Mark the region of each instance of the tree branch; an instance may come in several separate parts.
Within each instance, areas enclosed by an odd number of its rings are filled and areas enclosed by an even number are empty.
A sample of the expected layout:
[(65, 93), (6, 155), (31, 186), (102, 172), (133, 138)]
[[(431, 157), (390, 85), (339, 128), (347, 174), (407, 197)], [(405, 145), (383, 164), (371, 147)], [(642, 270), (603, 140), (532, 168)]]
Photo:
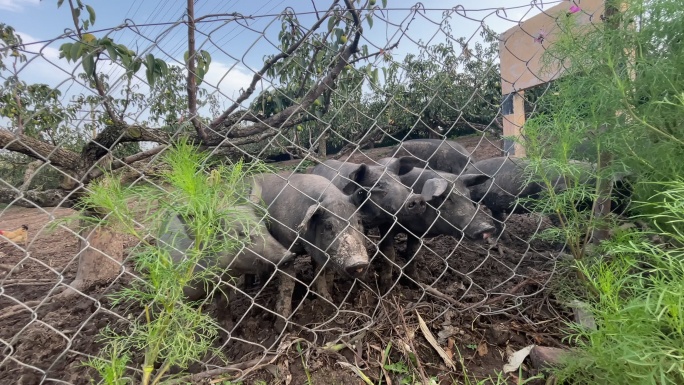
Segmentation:
[[(97, 75), (97, 60), (94, 60), (93, 78), (98, 94), (102, 99), (103, 104), (107, 113), (111, 119), (113, 121), (117, 123), (123, 123), (119, 118), (114, 112), (114, 110), (107, 99), (107, 96), (102, 83)], [(82, 41), (82, 32), (77, 15), (76, 15), (74, 6), (72, 0), (69, 0), (70, 9), (78, 38)]]
[(206, 141), (207, 137), (206, 133), (197, 115), (197, 83), (195, 61), (196, 54), (195, 45), (195, 31), (194, 8), (194, 0), (187, 0), (188, 26), (188, 60), (186, 64), (188, 73), (187, 78), (187, 83), (188, 105), (190, 115), (190, 119), (199, 137), (202, 141)]
[(172, 135), (159, 129), (152, 129), (144, 126), (136, 125), (129, 125), (125, 123), (107, 125), (104, 130), (94, 139), (85, 146), (82, 152), (86, 161), (93, 164), (99, 159), (111, 151), (115, 145), (119, 143), (149, 141), (159, 143), (168, 143)]
[[(148, 150), (140, 152), (136, 154), (126, 157), (122, 159), (117, 159), (110, 165), (109, 170), (113, 171), (136, 162), (149, 158), (159, 153), (170, 146), (166, 145), (160, 145)], [(83, 181), (84, 184), (89, 183), (88, 182), (104, 175), (105, 171), (102, 169), (95, 169), (86, 176)]]
[(356, 58), (355, 59), (350, 61), (349, 64), (353, 64), (366, 59), (377, 56), (386, 52), (394, 49), (398, 47), (399, 43), (399, 41), (398, 41), (393, 44), (385, 49), (382, 49), (374, 53), (373, 53), (363, 56)]
[(79, 155), (73, 152), (50, 144), (38, 139), (32, 138), (22, 134), (15, 134), (5, 128), (0, 128), (0, 146), (3, 149), (21, 153), (30, 157), (47, 162), (55, 166), (65, 168), (71, 170), (76, 170), (80, 163)]
[(339, 58), (336, 64), (324, 79), (304, 97), (300, 103), (288, 107), (271, 117), (242, 130), (231, 130), (226, 134), (230, 138), (235, 138), (259, 134), (273, 128), (281, 129), (298, 124), (299, 121), (291, 119), (295, 114), (306, 111), (321, 94), (328, 89), (332, 89), (335, 81), (343, 69), (348, 63), (349, 58), (358, 51), (358, 44), (362, 33), (362, 29), (358, 15), (350, 0), (344, 0), (349, 10), (353, 15), (356, 30), (354, 38), (351, 44), (340, 49)]
[(254, 75), (250, 85), (238, 98), (234, 103), (210, 124), (210, 128), (215, 130), (220, 126), (224, 124), (229, 115), (235, 111), (240, 105), (240, 104), (251, 96), (255, 90), (258, 82), (268, 70), (279, 61), (290, 56), (297, 49), (311, 36), (330, 15), (332, 11), (339, 1), (340, 0), (335, 0), (324, 16), (318, 20), (306, 34), (302, 36), (302, 38), (291, 46), (288, 50), (277, 55), (267, 61), (261, 69)]

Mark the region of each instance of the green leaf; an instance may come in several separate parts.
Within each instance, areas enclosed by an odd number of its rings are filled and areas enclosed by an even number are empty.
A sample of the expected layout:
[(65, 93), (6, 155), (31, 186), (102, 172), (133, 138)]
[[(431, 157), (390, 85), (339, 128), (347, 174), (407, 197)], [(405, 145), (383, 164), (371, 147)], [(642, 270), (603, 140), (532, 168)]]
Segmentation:
[(73, 44), (74, 43), (65, 43), (61, 45), (59, 49), (60, 53), (60, 58), (65, 57), (69, 62), (71, 59), (71, 48)]
[(146, 57), (146, 63), (145, 63), (148, 69), (149, 70), (154, 71), (155, 63), (155, 59), (153, 55), (152, 54), (148, 54)]
[(118, 56), (117, 57), (117, 52), (115, 48), (114, 47), (110, 45), (105, 45), (106, 49), (109, 56), (112, 61), (116, 61)]
[(89, 53), (83, 57), (82, 63), (85, 73), (89, 76), (93, 76), (94, 74), (95, 65), (94, 58), (92, 53)]
[(58, 8), (62, 6), (64, 1), (65, 0), (58, 0), (57, 5)]
[(130, 66), (132, 60), (131, 56), (126, 53), (123, 53), (119, 52), (123, 65), (127, 68)]
[(138, 72), (142, 65), (142, 61), (139, 59), (135, 59), (132, 64), (133, 73), (137, 73)]
[(333, 28), (334, 27), (336, 22), (336, 18), (335, 16), (331, 16), (329, 19), (328, 24), (328, 32), (331, 32)]
[(369, 25), (369, 29), (370, 27), (372, 30), (373, 25), (373, 21), (372, 16), (370, 13), (366, 15), (366, 18)]
[(80, 57), (80, 54), (83, 48), (81, 43), (80, 42), (76, 42), (71, 46), (70, 53), (71, 59), (75, 61), (76, 59)]
[(383, 8), (386, 8), (387, 6), (387, 0), (382, 0)]
[(196, 72), (196, 84), (199, 85), (201, 84), (206, 73), (205, 69), (203, 67), (199, 67)]
[(189, 51), (185, 51), (184, 56), (184, 61), (186, 64), (186, 65), (188, 64), (189, 56)]
[(91, 25), (93, 25), (95, 23), (96, 15), (94, 10), (90, 5), (86, 5), (86, 9), (89, 14), (89, 20)]
[(153, 68), (148, 66), (146, 70), (146, 77), (149, 85), (152, 86), (154, 85), (154, 73)]
[(73, 11), (74, 14), (76, 18), (79, 18), (80, 17), (80, 13), (81, 13), (80, 9), (76, 8)]
[(155, 64), (158, 69), (159, 67), (159, 72), (164, 75), (168, 75), (168, 67), (166, 62), (161, 59), (157, 59), (159, 58), (155, 59)]
[(209, 66), (212, 60), (211, 56), (209, 52), (205, 50), (201, 50), (200, 53), (206, 64), (205, 64), (207, 68)]

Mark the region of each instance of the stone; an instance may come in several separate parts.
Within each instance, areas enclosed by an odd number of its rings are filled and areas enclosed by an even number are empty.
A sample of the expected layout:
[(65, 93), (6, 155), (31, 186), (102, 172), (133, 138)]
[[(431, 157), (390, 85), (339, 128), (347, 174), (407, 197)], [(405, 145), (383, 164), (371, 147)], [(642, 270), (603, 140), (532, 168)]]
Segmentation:
[(565, 349), (550, 347), (539, 346), (535, 346), (531, 351), (529, 356), (531, 360), (533, 367), (540, 370), (559, 365), (560, 360), (564, 354), (568, 354), (569, 350)]

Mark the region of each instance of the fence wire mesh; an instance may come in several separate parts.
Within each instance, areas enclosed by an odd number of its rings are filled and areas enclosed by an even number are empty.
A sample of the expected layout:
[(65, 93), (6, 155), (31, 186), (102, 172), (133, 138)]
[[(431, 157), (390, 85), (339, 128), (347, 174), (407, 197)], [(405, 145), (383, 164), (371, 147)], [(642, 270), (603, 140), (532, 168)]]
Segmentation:
[[(470, 4), (438, 9), (434, 4), (320, 1), (287, 7), (269, 2), (250, 12), (228, 14), (224, 3), (157, 3), (148, 15), (134, 12), (134, 1), (124, 23), (111, 28), (80, 21), (55, 38), (40, 40), (3, 27), (1, 116), (2, 237), (0, 275), (0, 371), (3, 383), (88, 383), (97, 376), (82, 363), (99, 355), (103, 342), (98, 336), (106, 327), (120, 332), (145, 323), (155, 299), (148, 304), (117, 302), (110, 296), (146, 279), (135, 252), (146, 242), (167, 247), (179, 259), (193, 246), (192, 228), (175, 221), (161, 234), (148, 226), (157, 211), (139, 211), (129, 222), (146, 236), (136, 238), (107, 227), (62, 221), (76, 213), (74, 204), (93, 191), (92, 186), (110, 173), (125, 186), (145, 186), (156, 194), (173, 194), (159, 177), (170, 167), (163, 161), (179, 138), (189, 138), (208, 154), (201, 178), (209, 178), (217, 160), (229, 165), (242, 160), (246, 170), (258, 160), (270, 167), (245, 194), (245, 207), (264, 231), (224, 259), (230, 273), (210, 276), (216, 284), (193, 305), (217, 321), (220, 331), (209, 353), (189, 364), (185, 379), (193, 383), (231, 375), (240, 377), (257, 368), (287, 371), (287, 357), (299, 343), (325, 349), (355, 379), (349, 364), (374, 369), (388, 340), (402, 349), (436, 357), (430, 367), (456, 370), (425, 343), (411, 345), (420, 317), (448, 353), (487, 341), (493, 346), (551, 340), (544, 329), (562, 319), (545, 293), (557, 274), (562, 246), (536, 237), (539, 232), (554, 225), (546, 217), (514, 210), (516, 196), (509, 184), (524, 178), (506, 174), (503, 132), (510, 119), (502, 98), (502, 82), (516, 91), (523, 89), (516, 79), (501, 78), (499, 50), (515, 50), (499, 39), (506, 30), (560, 2), (490, 8)], [(550, 31), (522, 30), (528, 35), (525, 50), (543, 52)], [(127, 364), (130, 378), (142, 376), (143, 355), (138, 350)], [(535, 101), (545, 90), (544, 85), (524, 94), (527, 114), (535, 112)], [(587, 13), (569, 2), (567, 15)], [(529, 67), (532, 59), (521, 56), (516, 66)], [(489, 158), (493, 172), (476, 166)], [(62, 14), (65, 26), (72, 21), (68, 10)], [(230, 235), (237, 239), (249, 234), (249, 229)], [(195, 31), (188, 49), (188, 30)], [(351, 355), (335, 353), (347, 347)], [(427, 147), (442, 145), (434, 154)], [(319, 362), (307, 354), (307, 363)], [(248, 192), (259, 191), (251, 201)]]

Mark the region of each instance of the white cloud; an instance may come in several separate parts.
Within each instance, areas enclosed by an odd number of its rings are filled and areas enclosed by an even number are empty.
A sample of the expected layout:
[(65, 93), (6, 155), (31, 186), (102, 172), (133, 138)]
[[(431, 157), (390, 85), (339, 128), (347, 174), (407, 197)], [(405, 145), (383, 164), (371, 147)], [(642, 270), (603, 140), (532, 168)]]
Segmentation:
[(222, 95), (221, 99), (227, 97), (234, 101), (239, 95), (240, 88), (246, 89), (251, 82), (253, 75), (252, 71), (240, 65), (230, 66), (224, 63), (217, 61), (212, 61), (209, 70), (205, 76), (203, 84), (211, 93), (217, 89)]
[(4, 10), (12, 12), (22, 12), (25, 6), (35, 6), (39, 4), (40, 0), (0, 0), (0, 10)]
[(44, 83), (56, 88), (61, 83), (75, 77), (74, 70), (76, 66), (73, 62), (69, 63), (64, 59), (59, 59), (59, 50), (48, 43), (40, 43), (41, 39), (32, 36), (20, 31), (15, 32), (21, 37), (24, 44), (26, 44), (27, 58), (27, 62), (23, 63), (19, 75), (23, 80), (29, 83)]

